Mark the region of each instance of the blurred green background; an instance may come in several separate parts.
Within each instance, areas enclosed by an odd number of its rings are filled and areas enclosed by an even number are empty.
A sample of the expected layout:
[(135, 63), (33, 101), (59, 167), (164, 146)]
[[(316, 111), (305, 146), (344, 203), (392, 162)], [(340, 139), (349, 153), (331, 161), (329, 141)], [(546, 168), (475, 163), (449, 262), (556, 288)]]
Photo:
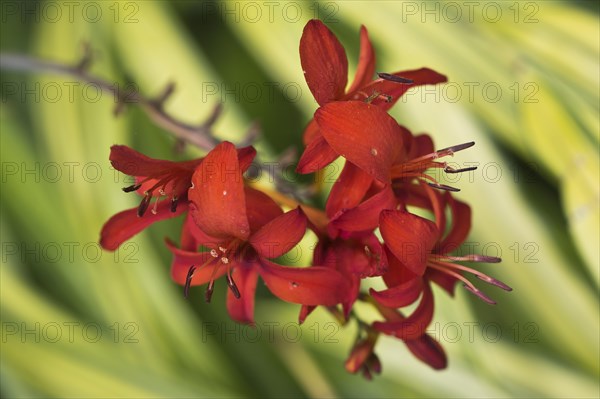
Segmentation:
[(599, 397), (599, 119), (600, 41), (598, 3), (557, 1), (439, 2), (404, 1), (246, 2), (73, 1), (69, 2), (1, 1), (1, 52), (16, 52), (74, 65), (81, 58), (83, 42), (91, 45), (95, 56), (90, 72), (114, 82), (119, 90), (135, 89), (152, 98), (172, 80), (177, 87), (165, 110), (183, 121), (200, 124), (220, 102), (225, 110), (214, 128), (220, 138), (239, 141), (255, 121), (263, 132), (259, 145), (263, 162), (272, 161), (289, 146), (301, 150), (301, 132), (317, 107), (304, 82), (297, 48), (305, 22), (320, 17), (346, 46), (352, 77), (358, 56), (358, 30), (362, 23), (368, 28), (377, 53), (377, 70), (389, 72), (427, 66), (448, 75), (448, 85), (411, 91), (390, 112), (413, 131), (432, 133), (438, 148), (473, 140), (478, 145), (452, 159), (460, 165), (478, 161), (480, 169), (451, 181), (474, 210), (474, 227), (468, 243), (478, 252), (502, 256), (504, 263), (480, 267), (515, 288), (510, 294), (483, 287), (499, 304), (492, 308), (459, 288), (455, 299), (436, 291), (436, 317), (429, 331), (443, 344), (451, 360), (447, 371), (434, 372), (414, 359), (401, 342), (383, 337), (376, 350), (383, 362), (383, 374), (371, 383), (345, 372), (343, 364), (355, 337), (356, 325), (339, 328), (325, 312), (316, 311), (301, 328), (296, 325), (298, 306), (276, 301), (262, 286), (258, 291), (255, 330), (228, 321), (223, 298), (226, 286), (218, 283), (212, 305), (203, 303), (203, 289), (194, 289), (188, 301), (169, 277), (170, 255), (162, 243), (165, 236), (177, 239), (181, 219), (164, 222), (139, 235), (115, 253), (102, 252), (97, 243), (100, 227), (112, 214), (137, 204), (138, 199), (119, 190), (130, 181), (109, 167), (109, 145), (126, 144), (155, 158), (184, 159), (202, 154), (192, 147), (176, 155), (174, 138), (152, 124), (143, 112), (132, 106), (118, 119), (113, 118), (114, 98), (70, 77), (2, 70), (0, 119), (2, 170), (1, 197), (1, 397), (128, 398), (175, 397)]

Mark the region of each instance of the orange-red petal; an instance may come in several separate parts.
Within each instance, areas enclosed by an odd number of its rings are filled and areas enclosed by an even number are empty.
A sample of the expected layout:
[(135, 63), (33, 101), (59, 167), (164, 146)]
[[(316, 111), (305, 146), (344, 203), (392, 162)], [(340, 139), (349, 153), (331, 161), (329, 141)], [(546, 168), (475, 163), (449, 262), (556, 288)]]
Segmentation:
[(397, 203), (394, 193), (389, 185), (379, 192), (357, 206), (344, 212), (337, 218), (332, 220), (331, 224), (338, 229), (353, 232), (372, 230), (378, 226), (380, 218), (380, 214), (383, 210), (390, 209), (394, 209)]
[(414, 339), (423, 335), (427, 327), (430, 323), (433, 317), (434, 304), (432, 291), (428, 284), (424, 284), (423, 287), (421, 300), (418, 306), (410, 316), (404, 319), (391, 321), (381, 322), (377, 321), (373, 323), (373, 327), (377, 330), (386, 334), (393, 335), (401, 339), (406, 340)]
[(446, 237), (440, 242), (439, 246), (436, 250), (440, 253), (445, 254), (457, 249), (466, 239), (470, 231), (471, 225), (471, 207), (465, 203), (458, 200), (454, 199), (450, 193), (446, 191), (444, 198), (449, 206), (452, 214), (452, 226)]
[(289, 267), (281, 266), (261, 258), (261, 266), (258, 270), (260, 275), (271, 292), (279, 298), (289, 302), (305, 305), (318, 305), (333, 306), (343, 301), (347, 295), (348, 288), (345, 280), (339, 272), (330, 268), (315, 266), (305, 268)]
[(125, 145), (112, 145), (109, 158), (112, 165), (115, 169), (130, 176), (150, 176), (176, 165), (176, 162), (151, 158)]
[(398, 308), (410, 305), (418, 299), (423, 289), (423, 283), (421, 278), (416, 277), (401, 284), (381, 291), (370, 290), (370, 295), (381, 304), (384, 306), (392, 308)]
[(360, 52), (358, 65), (354, 80), (348, 91), (350, 93), (368, 84), (372, 80), (375, 70), (375, 53), (371, 42), (368, 35), (368, 32), (365, 26), (361, 26), (360, 33)]
[(390, 169), (404, 145), (402, 129), (394, 119), (382, 109), (360, 101), (338, 101), (326, 105), (318, 109), (315, 114), (315, 118), (321, 130), (322, 135), (334, 151), (382, 182), (390, 182)]
[(339, 177), (332, 187), (326, 205), (326, 212), (328, 217), (332, 218), (340, 212), (354, 207), (358, 205), (364, 197), (374, 178), (362, 170), (362, 169), (347, 161)]
[(180, 203), (175, 212), (170, 212), (171, 204), (171, 199), (166, 199), (158, 202), (156, 215), (152, 212), (148, 212), (142, 217), (137, 217), (138, 207), (123, 211), (111, 217), (104, 225), (101, 231), (100, 238), (100, 244), (104, 249), (113, 251), (117, 249), (121, 244), (137, 234), (152, 224), (159, 221), (175, 217), (187, 211), (188, 207), (187, 200)]
[(255, 249), (260, 256), (267, 258), (275, 258), (284, 254), (297, 245), (304, 235), (307, 227), (307, 218), (299, 207), (272, 220), (255, 233), (249, 238), (249, 242)]
[(228, 289), (226, 301), (228, 313), (232, 319), (241, 323), (245, 323), (250, 324), (254, 323), (254, 314), (255, 294), (258, 277), (255, 265), (238, 265), (233, 271), (232, 277), (240, 293), (240, 297), (236, 298), (231, 289)]
[(208, 153), (204, 160), (194, 173), (192, 179), (193, 187), (189, 189), (188, 194), (189, 200), (196, 206), (191, 212), (195, 222), (207, 235), (219, 238), (231, 238), (236, 237), (245, 241), (249, 235), (249, 224), (246, 212), (246, 205), (243, 180), (237, 152), (233, 144), (227, 142), (223, 142)]
[(387, 246), (394, 256), (405, 266), (412, 272), (420, 276), (425, 272), (427, 257), (432, 250), (439, 236), (439, 233), (435, 224), (428, 220), (404, 211), (385, 210), (381, 212), (380, 221), (380, 230)]
[(331, 101), (342, 97), (347, 83), (348, 63), (344, 48), (334, 34), (319, 20), (310, 20), (305, 27), (300, 42), (300, 58), (306, 81), (311, 92), (319, 105), (325, 104)]
[(253, 233), (257, 231), (272, 220), (283, 214), (283, 210), (281, 208), (271, 197), (260, 191), (249, 187), (245, 187), (244, 190), (246, 196), (247, 216), (251, 233)]
[(427, 334), (423, 334), (423, 335), (413, 340), (408, 340), (404, 341), (408, 348), (414, 356), (434, 369), (439, 370), (447, 367), (447, 357), (441, 345), (432, 337)]
[(340, 156), (338, 153), (332, 149), (322, 135), (320, 135), (307, 145), (298, 163), (296, 170), (298, 173), (305, 174), (312, 173), (321, 169), (328, 165)]

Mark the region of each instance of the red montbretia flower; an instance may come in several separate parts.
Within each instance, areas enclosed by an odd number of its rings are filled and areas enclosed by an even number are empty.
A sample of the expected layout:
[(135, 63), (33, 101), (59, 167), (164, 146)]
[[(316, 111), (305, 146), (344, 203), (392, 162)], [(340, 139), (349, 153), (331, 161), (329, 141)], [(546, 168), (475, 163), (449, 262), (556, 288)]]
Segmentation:
[[(344, 48), (336, 37), (321, 21), (311, 20), (306, 24), (300, 43), (300, 54), (301, 62), (307, 84), (316, 101), (320, 106), (337, 101), (361, 100), (386, 110), (392, 107), (409, 88), (421, 85), (446, 82), (447, 77), (427, 68), (391, 73), (378, 73), (378, 78), (373, 79), (375, 72), (375, 53), (366, 28), (362, 26), (360, 32), (360, 54), (356, 75), (350, 87), (346, 90), (348, 79), (348, 62)], [(304, 142), (307, 146), (299, 162), (297, 169), (300, 173), (310, 173), (322, 168), (337, 158), (340, 154), (333, 149), (326, 137), (322, 136), (319, 127), (313, 120), (309, 124), (304, 133)]]
[[(452, 295), (456, 281), (462, 281), (465, 288), (489, 304), (496, 304), (464, 276), (465, 272), (471, 274), (483, 281), (507, 291), (512, 290), (507, 285), (479, 271), (455, 262), (473, 262), (496, 263), (501, 262), (500, 258), (471, 254), (464, 256), (453, 256), (448, 253), (459, 247), (468, 236), (471, 223), (471, 212), (469, 206), (453, 198), (450, 192), (442, 194), (426, 185), (421, 185), (430, 199), (430, 207), (436, 218), (434, 222), (403, 210), (386, 210), (381, 213), (380, 231), (384, 240), (389, 267), (388, 272), (382, 277), (389, 288), (379, 292), (371, 290), (370, 294), (381, 305), (393, 308), (406, 306), (412, 303), (421, 295), (421, 303), (408, 319), (397, 322), (378, 322), (373, 325), (379, 331), (401, 337), (410, 337), (422, 333), (433, 317), (433, 298), (429, 284), (433, 281)], [(445, 209), (450, 208), (452, 219), (452, 225), (444, 235), (447, 223)]]
[[(512, 288), (463, 262), (498, 263), (500, 258), (473, 254), (458, 254), (471, 229), (471, 207), (452, 196), (458, 189), (444, 184), (433, 172), (462, 173), (476, 168), (453, 168), (441, 158), (474, 146), (472, 141), (435, 151), (430, 135), (414, 135), (387, 112), (408, 89), (415, 86), (445, 82), (446, 77), (428, 68), (391, 73), (375, 73), (375, 54), (365, 26), (360, 29), (360, 56), (354, 81), (348, 85), (348, 63), (344, 49), (333, 33), (320, 21), (312, 20), (305, 26), (300, 45), (300, 57), (307, 84), (319, 107), (302, 135), (306, 147), (296, 168), (301, 174), (317, 171), (342, 156), (345, 160), (344, 168), (329, 192), (324, 209), (309, 206), (296, 198), (244, 178), (256, 154), (253, 147), (237, 149), (231, 142), (221, 142), (204, 157), (181, 162), (153, 159), (124, 146), (111, 147), (110, 160), (115, 169), (135, 178), (135, 183), (122, 190), (143, 196), (139, 206), (114, 215), (102, 228), (100, 243), (105, 249), (112, 250), (154, 222), (185, 214), (178, 244), (166, 239), (167, 245), (172, 254), (171, 278), (182, 287), (186, 298), (192, 286), (206, 285), (205, 300), (210, 303), (217, 279), (224, 277), (227, 283), (226, 302), (230, 318), (242, 323), (254, 323), (255, 295), (259, 277), (277, 298), (300, 305), (299, 323), (320, 305), (342, 324), (357, 322), (358, 333), (345, 364), (347, 370), (370, 379), (382, 370), (380, 358), (374, 353), (379, 336), (386, 335), (402, 340), (413, 355), (434, 369), (446, 368), (447, 358), (442, 346), (426, 332), (434, 316), (434, 283), (452, 296), (458, 282), (487, 303), (496, 303), (474, 285), (472, 276), (509, 292)], [(311, 265), (296, 267), (277, 264), (274, 260), (286, 254), (302, 241), (308, 228), (316, 234), (317, 242), (313, 248)], [(366, 322), (354, 306), (357, 302), (370, 306), (380, 318)], [(363, 281), (368, 278), (382, 279), (386, 288), (366, 290)], [(404, 310), (409, 306), (414, 308), (409, 314)]]
[(172, 275), (175, 281), (185, 286), (185, 293), (191, 285), (207, 284), (206, 299), (210, 302), (216, 278), (225, 275), (230, 289), (228, 293), (227, 304), (231, 317), (237, 321), (253, 323), (254, 297), (258, 275), (262, 278), (271, 292), (281, 299), (298, 304), (332, 306), (341, 302), (347, 294), (346, 283), (339, 272), (330, 268), (314, 266), (308, 268), (286, 267), (269, 261), (286, 253), (300, 241), (306, 232), (307, 220), (300, 207), (285, 213), (276, 203), (263, 193), (244, 186), (241, 168), (234, 145), (225, 141), (209, 153), (194, 173), (188, 195), (190, 202), (190, 214), (197, 228), (192, 231), (198, 242), (210, 250), (198, 253), (178, 249), (169, 245), (175, 257), (172, 268)]
[[(348, 101), (327, 104), (316, 111), (315, 118), (323, 135), (336, 153), (355, 165), (368, 175), (384, 183), (399, 183), (416, 179), (427, 180), (435, 187), (452, 191), (460, 191), (451, 187), (440, 184), (432, 177), (424, 172), (429, 169), (441, 168), (448, 173), (458, 173), (472, 170), (476, 168), (452, 169), (445, 163), (436, 160), (472, 146), (473, 142), (458, 145), (433, 152), (433, 144), (427, 135), (414, 137), (410, 131), (379, 107), (359, 101)], [(366, 185), (370, 182), (364, 175), (361, 179), (362, 184)]]
[[(135, 191), (143, 197), (138, 207), (121, 212), (115, 215), (106, 222), (101, 232), (100, 244), (104, 249), (115, 250), (123, 243), (150, 225), (158, 221), (178, 216), (188, 210), (188, 204), (187, 193), (190, 186), (193, 173), (202, 162), (203, 158), (179, 162), (155, 159), (146, 156), (126, 146), (120, 145), (111, 146), (110, 160), (113, 167), (117, 170), (135, 178), (135, 184), (124, 188), (123, 192), (131, 192)], [(240, 162), (249, 165), (256, 152), (252, 147), (246, 147), (239, 150)], [(147, 211), (154, 198), (155, 202), (148, 215)]]

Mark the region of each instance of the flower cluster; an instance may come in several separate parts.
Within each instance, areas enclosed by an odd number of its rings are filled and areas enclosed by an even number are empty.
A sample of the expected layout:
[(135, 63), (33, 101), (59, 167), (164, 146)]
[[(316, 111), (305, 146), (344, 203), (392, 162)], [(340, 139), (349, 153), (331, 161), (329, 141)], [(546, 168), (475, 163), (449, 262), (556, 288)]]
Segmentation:
[[(452, 254), (467, 238), (471, 224), (471, 208), (452, 196), (458, 189), (439, 183), (430, 171), (440, 169), (447, 173), (460, 173), (471, 169), (453, 169), (440, 159), (473, 146), (472, 142), (436, 150), (429, 135), (414, 135), (386, 112), (413, 86), (446, 82), (446, 77), (427, 68), (393, 73), (375, 73), (375, 55), (365, 27), (360, 30), (360, 57), (355, 78), (347, 90), (348, 65), (345, 50), (332, 32), (321, 21), (311, 20), (305, 27), (300, 44), (301, 63), (308, 86), (319, 106), (303, 135), (305, 149), (296, 168), (299, 173), (314, 173), (340, 157), (345, 159), (344, 167), (328, 196), (324, 211), (293, 200), (282, 201), (283, 194), (270, 192), (248, 183), (244, 176), (257, 152), (251, 147), (237, 148), (230, 142), (220, 143), (203, 158), (182, 162), (151, 159), (125, 146), (112, 146), (110, 160), (116, 169), (135, 178), (137, 182), (123, 191), (137, 191), (142, 197), (139, 207), (116, 214), (105, 225), (101, 234), (101, 245), (111, 251), (154, 222), (185, 214), (179, 245), (167, 240), (167, 245), (173, 256), (171, 272), (174, 281), (182, 285), (186, 296), (191, 286), (206, 285), (206, 300), (211, 301), (215, 280), (224, 275), (227, 282), (227, 309), (233, 320), (251, 324), (254, 320), (254, 295), (259, 275), (274, 296), (301, 305), (299, 319), (302, 323), (316, 307), (323, 306), (344, 322), (354, 319), (359, 325), (359, 335), (346, 363), (346, 369), (352, 373), (360, 372), (367, 378), (381, 371), (381, 364), (373, 349), (381, 333), (402, 340), (417, 358), (436, 369), (445, 368), (447, 361), (442, 346), (426, 333), (434, 312), (433, 283), (452, 295), (457, 282), (486, 302), (495, 303), (465, 276), (469, 275), (508, 291), (508, 286), (462, 263), (467, 262), (500, 262), (499, 258), (472, 254), (457, 256)], [(293, 267), (276, 264), (273, 260), (289, 252), (304, 236), (308, 228), (319, 238), (309, 267)], [(353, 309), (357, 301), (372, 307), (380, 318), (370, 322), (363, 321)], [(365, 289), (363, 280), (381, 277), (385, 286), (384, 290)], [(415, 305), (411, 314), (405, 315), (402, 308)], [(281, 204), (291, 209), (284, 213)]]

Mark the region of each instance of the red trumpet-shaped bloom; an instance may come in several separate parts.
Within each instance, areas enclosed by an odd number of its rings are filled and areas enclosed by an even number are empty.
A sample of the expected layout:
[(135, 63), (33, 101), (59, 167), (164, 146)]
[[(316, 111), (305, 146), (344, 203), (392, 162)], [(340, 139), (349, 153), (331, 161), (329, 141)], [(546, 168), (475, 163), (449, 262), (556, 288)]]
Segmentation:
[[(135, 184), (124, 188), (125, 193), (135, 191), (144, 197), (138, 207), (121, 212), (115, 215), (106, 222), (101, 231), (100, 243), (103, 248), (109, 250), (115, 250), (124, 242), (155, 222), (177, 216), (188, 210), (188, 203), (187, 192), (191, 185), (192, 175), (201, 163), (203, 158), (179, 162), (150, 158), (126, 146), (120, 145), (111, 146), (110, 160), (113, 167), (119, 171), (135, 178)], [(256, 151), (251, 147), (246, 147), (239, 150), (238, 155), (242, 164), (249, 165), (255, 155)], [(156, 202), (148, 214), (147, 210), (154, 198)]]
[(322, 134), (335, 152), (360, 169), (362, 174), (357, 171), (352, 172), (357, 176), (360, 187), (369, 187), (369, 176), (383, 183), (396, 185), (416, 179), (426, 181), (435, 187), (452, 191), (459, 190), (438, 183), (436, 179), (426, 174), (426, 170), (434, 168), (441, 169), (448, 173), (461, 173), (475, 168), (454, 169), (437, 160), (473, 146), (473, 142), (458, 145), (435, 151), (431, 140), (428, 135), (415, 136), (406, 128), (398, 124), (396, 120), (379, 107), (359, 101), (346, 101), (327, 104), (316, 111), (315, 117)]
[[(449, 191), (442, 194), (426, 185), (421, 186), (430, 200), (430, 208), (435, 216), (436, 223), (402, 210), (387, 210), (382, 212), (380, 224), (381, 235), (385, 241), (389, 270), (383, 277), (389, 289), (378, 292), (371, 289), (371, 296), (381, 305), (392, 308), (407, 306), (421, 297), (418, 307), (406, 320), (390, 322), (375, 322), (374, 327), (379, 331), (404, 338), (410, 338), (422, 334), (432, 319), (434, 304), (429, 282), (434, 282), (451, 294), (457, 281), (463, 282), (465, 288), (489, 304), (496, 304), (463, 275), (468, 273), (487, 283), (494, 285), (507, 291), (512, 290), (507, 285), (486, 275), (479, 271), (455, 262), (478, 262), (497, 263), (502, 261), (498, 258), (472, 254), (464, 256), (453, 256), (448, 253), (459, 247), (469, 235), (471, 214), (469, 206), (453, 198)], [(449, 206), (452, 217), (452, 225), (444, 235), (447, 223), (445, 211)]]
[[(300, 43), (300, 54), (301, 62), (307, 84), (317, 103), (321, 106), (332, 102), (354, 100), (366, 101), (385, 111), (392, 107), (407, 90), (415, 86), (445, 82), (447, 77), (427, 68), (393, 73), (379, 73), (378, 78), (373, 79), (375, 71), (375, 53), (366, 28), (362, 26), (360, 32), (360, 55), (356, 73), (353, 82), (347, 90), (348, 76), (348, 62), (344, 48), (336, 37), (321, 21), (311, 20), (306, 24)], [(304, 132), (304, 142), (307, 146), (298, 166), (299, 173), (310, 173), (322, 168), (337, 158), (340, 154), (325, 136), (321, 134), (320, 128), (313, 119)]]
[(276, 203), (263, 193), (244, 186), (241, 166), (233, 143), (224, 142), (211, 151), (193, 174), (191, 187), (188, 194), (192, 224), (187, 227), (198, 242), (210, 250), (203, 252), (194, 252), (169, 246), (175, 256), (172, 267), (172, 276), (176, 282), (185, 286), (186, 294), (189, 286), (207, 284), (206, 299), (210, 300), (216, 278), (225, 275), (230, 289), (227, 298), (227, 307), (232, 318), (240, 322), (253, 323), (254, 297), (258, 275), (262, 278), (270, 291), (279, 298), (291, 302), (310, 306), (321, 305), (332, 306), (343, 301), (347, 293), (346, 283), (339, 272), (330, 268), (315, 266), (308, 268), (284, 267), (269, 260), (283, 255), (296, 245), (304, 236), (307, 225), (306, 217), (300, 208), (284, 213)]

